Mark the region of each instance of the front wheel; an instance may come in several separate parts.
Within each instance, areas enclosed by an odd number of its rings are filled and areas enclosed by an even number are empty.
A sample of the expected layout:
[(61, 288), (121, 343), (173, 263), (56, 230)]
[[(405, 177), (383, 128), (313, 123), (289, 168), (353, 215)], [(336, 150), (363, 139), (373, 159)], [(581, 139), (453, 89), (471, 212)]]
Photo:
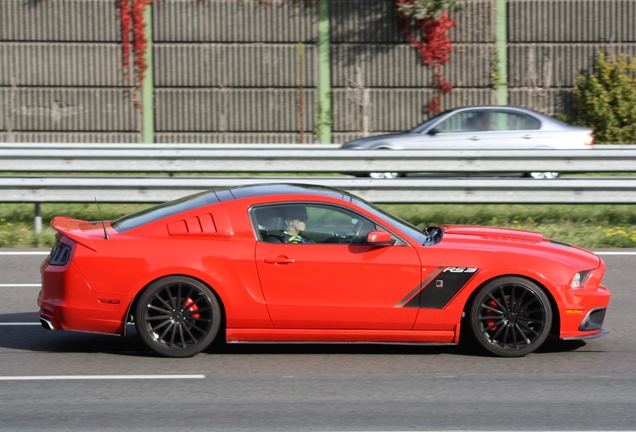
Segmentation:
[(478, 344), (487, 351), (500, 357), (519, 357), (529, 354), (541, 346), (548, 336), (552, 322), (552, 312), (549, 300), (546, 295), (538, 285), (524, 278), (510, 276), (496, 279), (488, 283), (478, 290), (469, 310), (469, 324), (472, 335)]
[(148, 347), (159, 354), (169, 357), (190, 357), (206, 349), (214, 340), (220, 329), (222, 314), (219, 302), (214, 294), (207, 286), (196, 280), (181, 276), (169, 276), (157, 280), (150, 284), (142, 293), (136, 307), (135, 321), (137, 332)]

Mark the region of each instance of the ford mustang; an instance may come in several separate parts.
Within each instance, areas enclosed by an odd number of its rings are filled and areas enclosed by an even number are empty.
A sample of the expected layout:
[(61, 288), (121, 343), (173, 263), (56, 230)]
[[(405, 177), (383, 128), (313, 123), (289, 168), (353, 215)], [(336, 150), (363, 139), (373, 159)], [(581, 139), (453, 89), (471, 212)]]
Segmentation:
[(421, 229), (348, 192), (316, 185), (261, 184), (211, 190), (166, 203), (111, 221), (85, 221), (56, 216), (51, 223), (57, 232), (55, 245), (41, 267), (42, 289), (38, 298), (42, 327), (51, 330), (65, 329), (124, 335), (129, 322), (133, 322), (142, 341), (158, 354), (171, 357), (195, 356), (216, 341), (231, 343), (316, 343), (345, 342), (429, 344), (455, 344), (466, 341), (490, 355), (520, 357), (537, 350), (551, 333), (563, 339), (589, 339), (608, 333), (602, 326), (611, 293), (601, 284), (606, 265), (597, 255), (582, 249), (544, 238), (540, 233), (485, 227), (445, 225)]

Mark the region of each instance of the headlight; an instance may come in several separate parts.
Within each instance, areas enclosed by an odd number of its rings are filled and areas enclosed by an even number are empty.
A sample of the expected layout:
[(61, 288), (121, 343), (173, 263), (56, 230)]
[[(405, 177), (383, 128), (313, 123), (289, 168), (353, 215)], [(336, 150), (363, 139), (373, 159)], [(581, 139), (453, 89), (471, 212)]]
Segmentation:
[(579, 272), (575, 274), (572, 281), (570, 286), (572, 289), (576, 289), (583, 288), (587, 282), (591, 273), (591, 269), (587, 271)]

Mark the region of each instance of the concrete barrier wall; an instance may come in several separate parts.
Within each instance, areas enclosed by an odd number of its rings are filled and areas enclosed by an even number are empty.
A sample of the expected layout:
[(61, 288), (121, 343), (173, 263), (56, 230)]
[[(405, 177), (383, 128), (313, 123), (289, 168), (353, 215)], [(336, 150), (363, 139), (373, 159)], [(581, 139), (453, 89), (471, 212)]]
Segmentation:
[[(213, 142), (272, 143), (298, 143), (300, 123), (304, 126), (304, 143), (315, 142), (317, 67), (317, 5), (295, 7), (284, 0), (273, 0), (270, 7), (262, 7), (256, 0), (162, 0), (154, 9), (155, 103), (156, 142), (162, 143)], [(139, 142), (141, 119), (130, 90), (131, 82), (122, 79), (119, 13), (114, 0), (1, 0), (0, 11), (0, 141), (31, 142)], [(330, 0), (334, 142), (343, 142), (360, 136), (409, 129), (428, 118), (421, 108), (434, 95), (431, 70), (421, 64), (417, 52), (406, 43), (395, 20), (393, 0)], [(636, 56), (636, 3), (632, 0), (508, 0), (509, 103), (529, 107), (550, 115), (572, 112), (572, 87), (576, 73), (590, 71), (598, 51)], [(443, 99), (443, 108), (496, 102), (491, 80), (494, 45), (494, 0), (466, 0), (453, 16), (458, 22), (450, 32), (454, 45), (451, 62), (441, 69), (456, 89)], [(298, 102), (304, 99), (304, 118), (299, 118)], [(303, 56), (299, 67), (298, 42), (302, 42)]]

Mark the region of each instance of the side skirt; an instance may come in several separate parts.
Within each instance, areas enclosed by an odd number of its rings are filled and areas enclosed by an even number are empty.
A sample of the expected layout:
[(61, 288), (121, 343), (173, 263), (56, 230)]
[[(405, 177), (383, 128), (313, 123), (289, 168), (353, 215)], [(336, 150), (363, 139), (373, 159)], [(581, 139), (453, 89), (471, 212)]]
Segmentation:
[(318, 343), (369, 343), (428, 344), (437, 345), (456, 344), (455, 331), (426, 331), (404, 330), (318, 330), (296, 329), (227, 329), (226, 330), (226, 343), (261, 343), (265, 342)]

